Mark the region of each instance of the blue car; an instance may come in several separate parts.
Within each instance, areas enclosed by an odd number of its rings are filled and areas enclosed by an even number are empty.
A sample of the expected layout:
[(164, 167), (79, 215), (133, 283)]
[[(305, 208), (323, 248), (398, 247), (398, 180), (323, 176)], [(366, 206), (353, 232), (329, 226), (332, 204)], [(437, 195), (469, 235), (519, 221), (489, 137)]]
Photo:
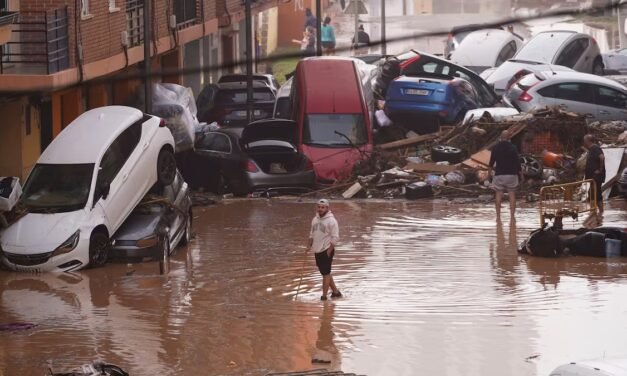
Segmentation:
[(396, 124), (421, 134), (434, 132), (438, 130), (440, 124), (456, 124), (463, 120), (466, 111), (480, 107), (477, 93), (469, 82), (461, 78), (443, 75), (421, 75), (420, 77), (402, 76), (391, 82), (387, 92), (384, 111), (389, 118)]

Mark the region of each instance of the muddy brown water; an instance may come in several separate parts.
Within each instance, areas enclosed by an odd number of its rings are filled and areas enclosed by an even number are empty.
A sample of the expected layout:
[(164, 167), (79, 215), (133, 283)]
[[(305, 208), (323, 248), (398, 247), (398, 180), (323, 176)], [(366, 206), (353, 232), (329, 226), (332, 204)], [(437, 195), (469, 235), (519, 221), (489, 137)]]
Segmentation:
[[(372, 375), (546, 375), (558, 364), (579, 359), (627, 355), (627, 259), (597, 259), (578, 257), (553, 260), (517, 256), (515, 246), (539, 222), (536, 208), (521, 208), (515, 224), (505, 214), (502, 225), (496, 225), (491, 205), (462, 205), (444, 202), (343, 202), (332, 205), (341, 227), (341, 243), (334, 264), (335, 279), (346, 298), (324, 303), (320, 301), (320, 279), (310, 254), (304, 263), (303, 253), (314, 208), (313, 203), (290, 200), (235, 201), (195, 210), (195, 240), (171, 259), (168, 274), (160, 276), (158, 263), (112, 264), (100, 269), (62, 275), (34, 275), (0, 272), (0, 324), (29, 321), (39, 326), (27, 331), (0, 332), (0, 375), (43, 375), (48, 366), (60, 373), (98, 358), (119, 365), (135, 376), (172, 375), (253, 375), (319, 368)], [(621, 203), (610, 204), (605, 217), (605, 224), (624, 224), (626, 216)], [(312, 358), (331, 361), (330, 365), (311, 365)], [(294, 300), (303, 265), (303, 278), (298, 299)]]

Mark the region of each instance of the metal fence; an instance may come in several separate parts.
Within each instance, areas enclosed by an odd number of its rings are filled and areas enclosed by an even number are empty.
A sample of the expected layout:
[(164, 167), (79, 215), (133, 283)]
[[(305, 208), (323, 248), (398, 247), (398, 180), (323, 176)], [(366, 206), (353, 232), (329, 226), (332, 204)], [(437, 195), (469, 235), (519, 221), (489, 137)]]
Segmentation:
[(596, 191), (597, 187), (593, 180), (585, 180), (576, 182), (543, 187), (540, 191), (540, 216), (541, 226), (543, 226), (546, 219), (553, 219), (567, 217), (577, 218), (581, 214), (594, 212), (597, 210)]
[(21, 13), (13, 26), (12, 32), (13, 36), (12, 40), (7, 43), (5, 48), (0, 50), (0, 73), (4, 73), (7, 68), (11, 67), (17, 69), (21, 66), (32, 67), (44, 67), (45, 74), (51, 74), (70, 68), (68, 26), (69, 21), (68, 8), (64, 7), (50, 11)]
[(126, 8), (127, 28), (130, 47), (137, 46), (143, 43), (144, 37), (144, 0), (126, 0)]

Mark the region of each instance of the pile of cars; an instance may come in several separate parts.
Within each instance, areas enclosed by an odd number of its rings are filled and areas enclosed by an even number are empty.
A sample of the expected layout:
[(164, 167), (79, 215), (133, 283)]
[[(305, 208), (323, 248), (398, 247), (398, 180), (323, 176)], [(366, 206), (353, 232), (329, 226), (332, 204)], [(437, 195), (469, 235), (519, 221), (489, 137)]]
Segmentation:
[[(159, 248), (173, 250), (179, 242), (189, 240), (191, 221), (190, 203), (186, 185), (178, 175), (174, 153), (175, 143), (172, 133), (161, 119), (130, 107), (112, 106), (90, 110), (82, 114), (64, 129), (45, 150), (33, 168), (24, 186), (17, 212), (9, 226), (0, 231), (0, 257), (3, 264), (13, 270), (33, 272), (78, 270), (88, 266), (97, 267), (107, 262), (114, 252), (120, 253)], [(151, 207), (143, 217), (136, 211), (144, 208), (142, 202), (150, 192), (157, 194), (164, 207), (157, 209)]]
[(611, 73), (626, 69), (619, 56), (624, 50), (602, 55), (595, 39), (586, 34), (569, 31), (548, 31), (539, 33), (525, 43), (512, 29), (488, 28), (479, 29), (468, 27), (452, 30), (443, 53), (448, 59), (413, 50), (396, 56), (381, 56), (379, 74), (372, 83), (384, 114), (378, 114), (376, 127), (394, 125), (404, 130), (423, 134), (437, 131), (442, 124), (462, 124), (466, 115), (479, 109), (493, 111), (499, 107), (509, 107), (518, 112), (527, 112), (548, 106), (557, 106), (569, 111), (586, 115), (597, 120), (627, 120), (627, 91), (620, 77), (603, 77), (607, 64), (611, 61)]

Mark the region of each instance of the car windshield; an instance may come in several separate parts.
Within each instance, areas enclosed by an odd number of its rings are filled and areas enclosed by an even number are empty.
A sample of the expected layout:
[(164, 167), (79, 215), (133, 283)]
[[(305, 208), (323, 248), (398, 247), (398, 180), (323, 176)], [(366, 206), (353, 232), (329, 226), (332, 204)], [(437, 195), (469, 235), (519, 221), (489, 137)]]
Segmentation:
[(567, 39), (573, 35), (572, 33), (558, 32), (548, 32), (544, 33), (540, 33), (532, 39), (516, 54), (512, 60), (517, 61), (530, 61), (546, 63), (552, 63), (558, 51)]
[[(217, 95), (215, 103), (221, 105), (245, 104), (247, 99), (247, 92), (245, 88), (240, 90), (220, 90)], [(262, 101), (274, 101), (275, 97), (271, 90), (268, 88), (264, 88), (260, 89), (255, 89), (253, 95), (253, 99), (255, 102)]]
[(358, 146), (367, 143), (367, 134), (366, 127), (363, 115), (359, 114), (314, 114), (306, 116), (305, 126), (303, 132), (303, 144), (313, 145), (335, 147), (344, 147), (353, 145)]
[(25, 185), (21, 200), (28, 210), (32, 212), (45, 211), (66, 212), (78, 210), (85, 207), (88, 199), (91, 185), (94, 168), (94, 164), (37, 164), (33, 169)]

